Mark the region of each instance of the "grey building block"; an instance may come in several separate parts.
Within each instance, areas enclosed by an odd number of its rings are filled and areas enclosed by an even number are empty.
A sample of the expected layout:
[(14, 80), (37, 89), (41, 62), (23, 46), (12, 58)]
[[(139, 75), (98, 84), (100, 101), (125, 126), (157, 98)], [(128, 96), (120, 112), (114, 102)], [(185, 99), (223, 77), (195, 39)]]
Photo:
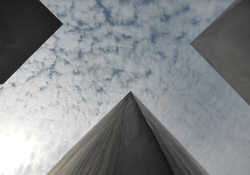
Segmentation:
[(27, 59), (59, 28), (63, 24), (38, 0), (1, 0), (0, 9), (0, 84), (4, 84)]
[(226, 81), (250, 106), (250, 0), (237, 0), (227, 9), (193, 41), (192, 40), (191, 44), (203, 57)]
[(209, 175), (202, 167), (173, 136), (134, 95), (131, 92), (126, 96), (95, 126), (70, 150), (66, 154), (48, 173), (47, 175), (129, 175)]

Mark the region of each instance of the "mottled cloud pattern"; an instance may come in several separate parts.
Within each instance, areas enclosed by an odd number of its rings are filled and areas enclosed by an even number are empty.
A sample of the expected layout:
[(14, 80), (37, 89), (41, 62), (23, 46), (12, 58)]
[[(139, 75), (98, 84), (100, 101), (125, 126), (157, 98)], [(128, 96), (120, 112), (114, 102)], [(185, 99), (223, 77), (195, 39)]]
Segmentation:
[(115, 105), (131, 90), (169, 130), (200, 163), (212, 175), (249, 174), (250, 170), (250, 111), (249, 107), (241, 98), (214, 70), (190, 45), (191, 41), (203, 31), (211, 22), (231, 4), (233, 0), (185, 0), (121, 0), (117, 1), (109, 0), (41, 0), (64, 24), (4, 85), (0, 87), (0, 138), (16, 133), (21, 133), (26, 140), (33, 143), (33, 148), (30, 152), (28, 163), (23, 163), (14, 168), (12, 174), (17, 175), (45, 175), (72, 146), (87, 132)]

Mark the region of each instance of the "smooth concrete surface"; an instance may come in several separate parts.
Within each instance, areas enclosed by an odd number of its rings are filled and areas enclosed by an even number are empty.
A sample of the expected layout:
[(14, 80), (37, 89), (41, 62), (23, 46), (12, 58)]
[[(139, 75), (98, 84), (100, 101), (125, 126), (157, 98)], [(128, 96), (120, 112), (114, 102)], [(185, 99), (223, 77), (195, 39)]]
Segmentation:
[(175, 175), (203, 175), (208, 174), (206, 171), (180, 143), (164, 126), (149, 110), (136, 96), (134, 96), (141, 111), (153, 133), (163, 152), (173, 171)]
[(0, 7), (0, 84), (5, 83), (8, 78), (12, 76), (19, 67), (41, 46), (62, 24), (39, 0), (1, 0)]
[(250, 106), (250, 38), (250, 0), (237, 0), (227, 9), (210, 25), (194, 40), (191, 44), (206, 60), (227, 82)]
[(208, 174), (181, 145), (164, 127), (134, 95), (131, 92), (126, 96), (94, 127), (49, 171), (47, 175), (206, 175)]

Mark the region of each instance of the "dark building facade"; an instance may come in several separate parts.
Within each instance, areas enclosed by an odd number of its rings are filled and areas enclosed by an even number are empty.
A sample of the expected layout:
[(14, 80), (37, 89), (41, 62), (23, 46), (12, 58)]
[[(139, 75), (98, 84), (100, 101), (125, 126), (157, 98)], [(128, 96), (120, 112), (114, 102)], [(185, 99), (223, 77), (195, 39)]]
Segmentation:
[(202, 167), (173, 136), (142, 103), (141, 101), (130, 92), (127, 96), (126, 96), (97, 124), (49, 171), (47, 175), (209, 175)]
[(236, 0), (233, 4), (226, 9), (221, 15), (204, 30), (191, 44), (204, 58), (227, 82), (250, 106), (250, 22), (250, 0)]
[(28, 58), (50, 37), (62, 24), (39, 0), (1, 0), (0, 7), (0, 84), (4, 84)]

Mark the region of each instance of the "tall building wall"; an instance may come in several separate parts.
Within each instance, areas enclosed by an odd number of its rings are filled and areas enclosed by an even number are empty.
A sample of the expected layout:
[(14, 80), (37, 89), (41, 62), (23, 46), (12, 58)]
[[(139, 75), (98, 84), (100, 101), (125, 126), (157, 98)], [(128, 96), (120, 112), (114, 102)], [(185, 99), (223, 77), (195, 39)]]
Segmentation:
[(4, 84), (33, 53), (63, 24), (38, 0), (1, 0), (0, 9), (0, 84)]
[(94, 175), (112, 175), (182, 175), (206, 175), (208, 174), (201, 166), (170, 133), (136, 97), (131, 93), (130, 93), (125, 97), (95, 126), (51, 169), (47, 175)]
[(204, 58), (208, 62), (227, 82), (250, 106), (250, 22), (250, 0), (237, 0), (227, 9), (192, 42), (191, 44)]

